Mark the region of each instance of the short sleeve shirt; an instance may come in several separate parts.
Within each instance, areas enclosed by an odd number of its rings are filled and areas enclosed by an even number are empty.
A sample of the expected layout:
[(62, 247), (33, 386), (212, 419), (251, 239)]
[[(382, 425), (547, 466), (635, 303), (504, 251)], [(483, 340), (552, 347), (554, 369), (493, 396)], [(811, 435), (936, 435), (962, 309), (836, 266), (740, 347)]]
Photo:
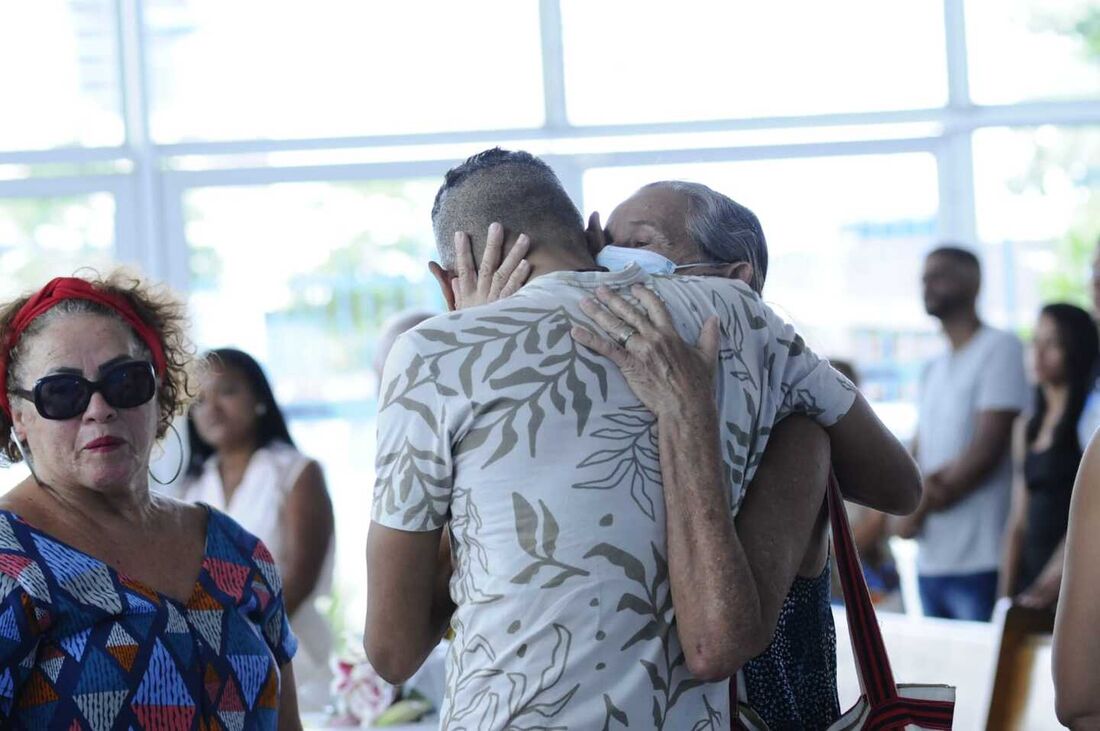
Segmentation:
[(185, 604), (161, 594), (30, 525), (13, 513), (0, 510), (0, 717), (5, 728), (109, 730), (139, 728), (180, 729), (236, 728), (276, 729), (280, 694), (280, 670), (296, 652), (296, 641), (288, 626), (278, 572), (265, 546), (223, 514), (209, 510), (204, 562), (192, 594)]
[[(979, 413), (986, 411), (1023, 411), (1027, 404), (1028, 392), (1022, 344), (1014, 335), (983, 325), (961, 349), (944, 353), (927, 365), (922, 382), (919, 411), (917, 458), (922, 473), (930, 475), (958, 457), (974, 438)], [(954, 575), (996, 570), (1000, 564), (1002, 535), (1011, 501), (1011, 459), (1007, 448), (1002, 459), (977, 489), (947, 509), (928, 514), (919, 537), (918, 570), (923, 576)]]
[(640, 404), (613, 363), (575, 343), (569, 333), (573, 324), (595, 327), (580, 310), (579, 301), (603, 284), (630, 298), (629, 285), (642, 282), (663, 298), (680, 333), (694, 344), (707, 317), (720, 317), (722, 333), (717, 399), (729, 505), (735, 511), (777, 419), (801, 411), (828, 425), (847, 412), (854, 398), (852, 386), (809, 350), (798, 336), (743, 285), (713, 278), (645, 276), (636, 266), (614, 273), (564, 272), (541, 276), (508, 300), (431, 319), (398, 339), (386, 365), (380, 407), (374, 521), (404, 531), (430, 531), (449, 524), (455, 564), (450, 590), (456, 605), (441, 728), (483, 730), (510, 727), (728, 729), (728, 683), (704, 683), (687, 672), (669, 589), (664, 505), (654, 416)]

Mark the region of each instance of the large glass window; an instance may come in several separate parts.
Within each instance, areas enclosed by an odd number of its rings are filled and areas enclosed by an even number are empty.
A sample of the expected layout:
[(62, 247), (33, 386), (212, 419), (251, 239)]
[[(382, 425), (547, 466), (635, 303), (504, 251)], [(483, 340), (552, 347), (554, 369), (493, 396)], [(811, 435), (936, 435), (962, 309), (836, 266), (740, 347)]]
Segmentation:
[(982, 104), (1002, 104), (1038, 100), (1100, 97), (1100, 10), (1091, 0), (966, 0), (966, 17), (971, 93), (973, 100)]
[(102, 146), (121, 145), (124, 137), (121, 111), (115, 4), (109, 0), (36, 0), (32, 2), (6, 3), (0, 7), (0, 98), (3, 110), (0, 114), (0, 150), (19, 150), (74, 146)]
[[(0, 199), (0, 273), (0, 302), (5, 302), (42, 285), (54, 277), (72, 274), (84, 268), (106, 271), (113, 261), (115, 208), (113, 196), (107, 193), (97, 193), (89, 195), (61, 198), (14, 198)], [(0, 470), (0, 494), (27, 477), (26, 468), (21, 466)]]
[(1075, 128), (1046, 126), (1037, 128), (994, 128), (976, 131), (973, 139), (976, 211), (979, 236), (989, 249), (1000, 250), (1006, 266), (999, 277), (991, 278), (991, 305), (1019, 324), (1029, 326), (1043, 303), (1058, 300), (1088, 305), (1087, 284), (1092, 258), (1100, 231), (1100, 195), (1097, 184), (1100, 179), (1100, 126)]
[(192, 278), (190, 301), (199, 348), (234, 346), (245, 350), (263, 362), (301, 450), (322, 463), (336, 507), (338, 600), (354, 606), (363, 599), (361, 573), (374, 470), (374, 420), (377, 383), (372, 366), (383, 323), (395, 313), (410, 309), (442, 312), (443, 300), (426, 264), (435, 254), (429, 213), (438, 181), (405, 181), (350, 183), (299, 183), (249, 187), (194, 189), (184, 196)]
[(562, 0), (567, 107), (570, 120), (578, 125), (676, 121), (935, 107), (946, 101), (943, 11), (939, 3), (862, 0), (822, 3), (809, 0), (780, 3), (719, 3), (691, 0), (674, 3), (640, 3), (627, 0), (607, 0), (597, 3), (580, 0)]
[(149, 0), (145, 12), (152, 76), (152, 127), (158, 142), (263, 138), (305, 138), (539, 126), (544, 121), (538, 3), (485, 0), (472, 3), (426, 3), (422, 1), (380, 4), (343, 0), (281, 2), (197, 0)]
[(114, 197), (108, 193), (95, 193), (90, 195), (58, 198), (50, 197), (0, 198), (0, 270), (4, 275), (0, 280), (0, 301), (5, 301), (42, 284), (54, 277), (70, 275), (85, 267), (104, 273), (114, 262), (115, 216)]

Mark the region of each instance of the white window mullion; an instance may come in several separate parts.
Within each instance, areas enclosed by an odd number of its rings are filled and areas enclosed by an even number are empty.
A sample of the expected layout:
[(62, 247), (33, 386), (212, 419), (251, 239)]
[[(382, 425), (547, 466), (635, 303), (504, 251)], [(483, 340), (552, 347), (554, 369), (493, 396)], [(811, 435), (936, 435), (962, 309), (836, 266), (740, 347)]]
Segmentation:
[(545, 128), (552, 130), (563, 129), (569, 127), (566, 109), (566, 98), (564, 76), (564, 65), (563, 36), (560, 0), (540, 0), (540, 31), (542, 51), (542, 71), (545, 105)]
[(147, 275), (158, 279), (170, 281), (174, 279), (169, 269), (163, 227), (163, 208), (160, 195), (159, 158), (150, 134), (146, 59), (144, 45), (143, 10), (141, 0), (118, 0), (119, 46), (121, 64), (123, 113), (125, 122), (127, 148), (134, 164), (132, 177), (133, 204), (129, 213), (130, 219), (120, 231), (125, 253), (137, 260)]
[(956, 241), (968, 246), (976, 245), (974, 176), (970, 126), (966, 121), (973, 111), (970, 99), (964, 0), (944, 0), (944, 14), (949, 96), (947, 117), (944, 127), (944, 134), (937, 153), (939, 172), (939, 231), (941, 238)]

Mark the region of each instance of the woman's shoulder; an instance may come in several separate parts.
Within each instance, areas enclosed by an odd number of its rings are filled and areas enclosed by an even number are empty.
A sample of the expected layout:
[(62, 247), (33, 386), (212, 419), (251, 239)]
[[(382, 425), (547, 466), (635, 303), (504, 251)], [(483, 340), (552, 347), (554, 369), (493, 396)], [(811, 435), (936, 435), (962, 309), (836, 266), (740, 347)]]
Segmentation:
[(275, 474), (281, 493), (284, 497), (294, 486), (298, 479), (309, 465), (315, 464), (315, 460), (305, 455), (295, 447), (282, 441), (277, 440), (259, 449), (253, 459), (260, 458)]
[(12, 509), (5, 505), (0, 505), (0, 574), (11, 575), (18, 573), (18, 561), (14, 561), (13, 557), (29, 557), (32, 552), (34, 527)]
[(281, 440), (275, 440), (256, 451), (254, 458), (258, 457), (272, 462), (284, 470), (297, 466), (306, 464), (313, 461), (295, 447)]
[(1080, 496), (1079, 500), (1088, 502), (1093, 504), (1100, 505), (1100, 429), (1083, 449), (1082, 457), (1075, 482), (1075, 489)]
[(280, 589), (281, 585), (273, 556), (262, 540), (250, 532), (229, 515), (214, 508), (202, 505), (209, 513), (207, 532), (207, 559), (259, 570), (264, 579), (271, 589)]
[(58, 539), (32, 525), (24, 517), (6, 506), (0, 508), (0, 603), (8, 603), (14, 595), (31, 598), (41, 611), (53, 602), (50, 587), (57, 576), (71, 569), (75, 556), (78, 563), (82, 558)]

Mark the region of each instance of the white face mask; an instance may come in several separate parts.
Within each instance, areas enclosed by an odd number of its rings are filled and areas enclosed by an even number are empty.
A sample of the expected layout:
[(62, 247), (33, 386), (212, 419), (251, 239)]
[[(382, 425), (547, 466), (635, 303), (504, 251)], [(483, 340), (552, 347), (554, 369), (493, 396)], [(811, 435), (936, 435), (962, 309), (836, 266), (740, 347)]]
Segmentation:
[(646, 249), (621, 247), (613, 245), (607, 245), (599, 253), (596, 258), (597, 264), (613, 271), (619, 271), (626, 268), (631, 264), (635, 264), (645, 272), (651, 274), (671, 274), (679, 270), (703, 266), (723, 266), (723, 262), (706, 261), (680, 265), (676, 265), (673, 261), (662, 255)]
[(650, 274), (671, 274), (675, 269), (674, 262), (660, 254), (645, 249), (621, 247), (612, 245), (607, 245), (597, 254), (596, 263), (612, 271), (618, 271), (626, 268), (631, 264), (635, 264), (644, 271)]

